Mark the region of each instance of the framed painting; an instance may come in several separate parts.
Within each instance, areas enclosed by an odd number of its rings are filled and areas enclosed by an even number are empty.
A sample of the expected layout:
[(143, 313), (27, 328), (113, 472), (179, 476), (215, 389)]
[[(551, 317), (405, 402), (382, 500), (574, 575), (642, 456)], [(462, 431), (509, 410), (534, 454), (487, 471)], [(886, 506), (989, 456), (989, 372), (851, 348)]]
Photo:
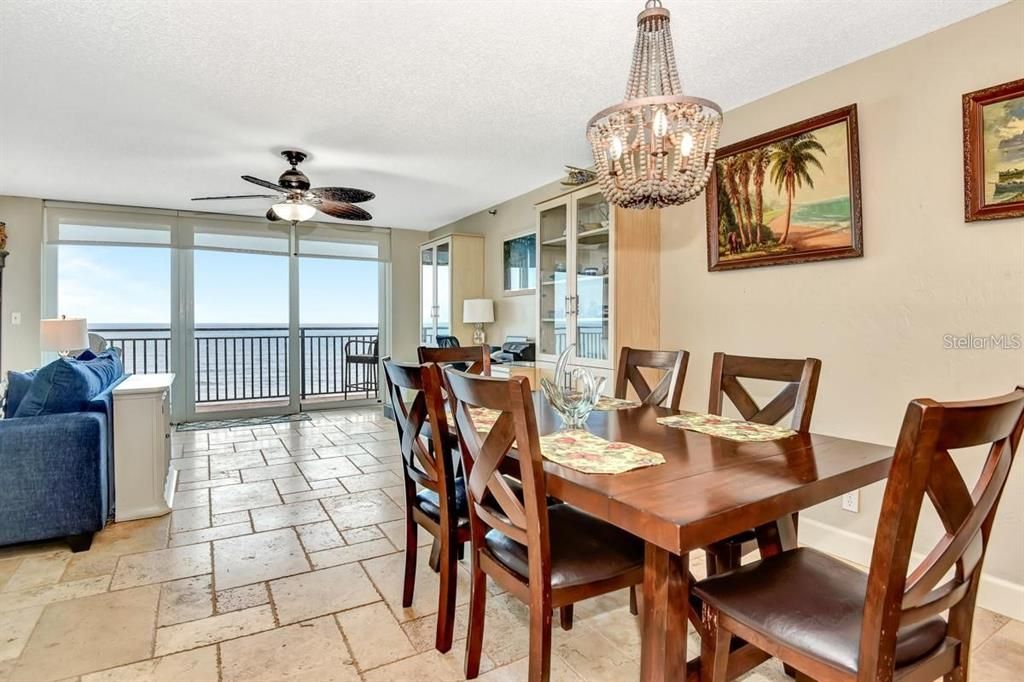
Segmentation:
[(1024, 216), (1024, 78), (963, 95), (964, 192), (965, 204), (965, 218), (966, 222)]
[(857, 118), (857, 108), (854, 104), (724, 147), (718, 153), (706, 191), (707, 213), (708, 269), (712, 271), (863, 256), (863, 241)]
[(536, 288), (537, 268), (537, 239), (536, 232), (532, 231), (503, 239), (502, 249), (503, 269), (503, 296), (527, 295), (534, 293)]

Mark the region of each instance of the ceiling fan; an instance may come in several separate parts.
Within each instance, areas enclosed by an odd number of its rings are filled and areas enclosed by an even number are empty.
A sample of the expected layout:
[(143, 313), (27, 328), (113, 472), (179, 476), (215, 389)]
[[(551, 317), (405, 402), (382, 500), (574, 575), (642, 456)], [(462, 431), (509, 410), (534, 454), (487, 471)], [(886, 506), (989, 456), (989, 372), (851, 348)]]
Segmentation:
[(264, 194), (197, 197), (193, 201), (262, 198), (277, 199), (266, 213), (267, 220), (274, 221), (282, 220), (297, 222), (309, 220), (319, 211), (329, 216), (347, 220), (364, 221), (373, 219), (371, 214), (354, 204), (371, 200), (375, 197), (374, 193), (365, 190), (343, 187), (319, 187), (311, 188), (309, 178), (296, 167), (307, 158), (307, 153), (295, 150), (285, 150), (280, 153), (291, 166), (278, 179), (275, 183), (247, 175), (241, 175), (242, 180), (273, 190), (277, 194)]

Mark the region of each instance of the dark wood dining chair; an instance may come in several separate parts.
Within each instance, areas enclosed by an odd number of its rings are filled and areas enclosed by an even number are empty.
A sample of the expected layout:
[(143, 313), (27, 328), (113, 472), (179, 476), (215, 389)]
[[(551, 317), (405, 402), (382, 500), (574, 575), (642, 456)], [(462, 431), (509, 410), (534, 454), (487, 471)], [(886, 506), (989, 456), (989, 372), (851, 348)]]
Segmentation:
[(491, 376), (491, 367), (490, 348), (485, 345), (462, 347), (458, 346), (450, 347), (436, 347), (420, 346), (417, 351), (419, 360), (422, 364), (430, 362), (445, 366), (456, 365), (456, 369), (486, 376)]
[[(473, 679), (479, 674), (484, 627), (487, 576), (530, 607), (529, 680), (536, 682), (550, 679), (552, 609), (639, 584), (642, 580), (644, 545), (639, 538), (563, 503), (548, 506), (539, 437), (530, 386), (527, 378), (516, 376), (506, 380), (473, 375), (449, 369), (444, 372), (455, 403), (455, 419), (467, 481), (471, 535), (472, 575), (469, 626), (465, 666), (466, 678)], [(500, 411), (500, 415), (486, 435), (476, 430), (470, 406)], [(520, 498), (501, 473), (514, 446), (517, 453), (519, 478), (523, 484)]]
[[(454, 475), (455, 466), (441, 386), (443, 379), (439, 365), (433, 364), (418, 365), (395, 362), (387, 359), (383, 362), (389, 395), (395, 415), (403, 464), (406, 510), (406, 546), (402, 605), (407, 608), (412, 604), (415, 585), (418, 525), (424, 528), (435, 537), (436, 564), (433, 554), (431, 564), (441, 574), (435, 647), (442, 653), (451, 649), (455, 614), (458, 557), (470, 534), (464, 481)], [(429, 436), (423, 432), (428, 420), (433, 427)], [(424, 488), (417, 493), (417, 484)]]
[[(796, 431), (807, 432), (810, 426), (822, 362), (816, 358), (796, 359), (780, 359), (729, 355), (716, 351), (713, 358), (710, 395), (708, 413), (722, 416), (724, 397), (728, 398), (745, 420), (762, 424), (777, 425), (788, 415), (792, 414), (788, 427)], [(743, 557), (759, 549), (755, 531), (751, 530), (715, 543), (705, 549), (707, 574), (711, 575), (738, 567)], [(763, 407), (759, 406), (741, 383), (740, 379), (762, 380), (785, 384), (781, 391)], [(783, 535), (795, 536), (797, 519), (797, 514), (779, 522), (775, 531)], [(790, 537), (790, 541), (795, 543), (795, 537)]]
[[(730, 640), (736, 635), (801, 671), (799, 677), (825, 681), (947, 680), (961, 682), (967, 681), (975, 602), (993, 521), (1024, 426), (1024, 387), (1001, 397), (977, 401), (941, 403), (928, 399), (913, 400), (907, 408), (886, 486), (868, 574), (810, 548), (790, 550), (696, 584), (695, 593), (703, 601), (702, 680), (721, 682), (726, 679)], [(907, 576), (915, 533), (926, 494), (942, 522), (946, 532), (918, 566)], [(969, 490), (949, 451), (988, 445), (988, 454), (974, 489)]]
[[(615, 398), (626, 399), (628, 389), (631, 385), (642, 403), (648, 405), (662, 405), (678, 412), (690, 353), (682, 350), (674, 351), (642, 350), (623, 346), (620, 353), (615, 386)], [(652, 389), (643, 373), (644, 369), (661, 371), (665, 373)]]

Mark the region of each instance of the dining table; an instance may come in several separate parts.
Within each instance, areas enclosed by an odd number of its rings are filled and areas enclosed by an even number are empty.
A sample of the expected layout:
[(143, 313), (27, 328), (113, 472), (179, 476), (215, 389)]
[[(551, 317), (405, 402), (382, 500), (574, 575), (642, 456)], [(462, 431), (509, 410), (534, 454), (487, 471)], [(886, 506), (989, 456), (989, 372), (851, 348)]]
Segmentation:
[[(754, 528), (762, 556), (768, 556), (797, 546), (797, 512), (884, 479), (888, 473), (893, 455), (893, 447), (801, 431), (776, 440), (746, 442), (663, 425), (657, 419), (680, 413), (666, 408), (644, 405), (627, 409), (595, 410), (588, 417), (585, 430), (608, 441), (626, 442), (663, 455), (665, 463), (616, 474), (587, 474), (545, 459), (543, 463), (548, 494), (633, 534), (645, 541), (642, 604), (640, 678), (646, 682), (700, 680), (699, 658), (687, 663), (687, 618), (700, 623), (690, 596), (689, 552)], [(767, 660), (765, 653), (741, 642), (729, 660), (729, 679)], [(539, 435), (543, 436), (563, 429), (562, 420), (540, 393), (534, 396)]]

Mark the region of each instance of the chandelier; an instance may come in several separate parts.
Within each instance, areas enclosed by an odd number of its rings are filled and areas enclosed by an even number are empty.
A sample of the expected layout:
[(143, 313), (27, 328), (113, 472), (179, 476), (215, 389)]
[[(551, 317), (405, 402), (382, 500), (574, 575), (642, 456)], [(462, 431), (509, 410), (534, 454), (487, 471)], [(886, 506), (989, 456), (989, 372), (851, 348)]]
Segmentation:
[(645, 8), (637, 17), (638, 28), (632, 63), (624, 102), (601, 111), (589, 121), (587, 135), (592, 147), (596, 169), (604, 196), (613, 204), (624, 208), (643, 209), (682, 204), (698, 196), (705, 188), (712, 168), (722, 120), (722, 111), (718, 105), (708, 100), (683, 95), (676, 64), (669, 25), (669, 11), (662, 7), (660, 0), (647, 0)]

